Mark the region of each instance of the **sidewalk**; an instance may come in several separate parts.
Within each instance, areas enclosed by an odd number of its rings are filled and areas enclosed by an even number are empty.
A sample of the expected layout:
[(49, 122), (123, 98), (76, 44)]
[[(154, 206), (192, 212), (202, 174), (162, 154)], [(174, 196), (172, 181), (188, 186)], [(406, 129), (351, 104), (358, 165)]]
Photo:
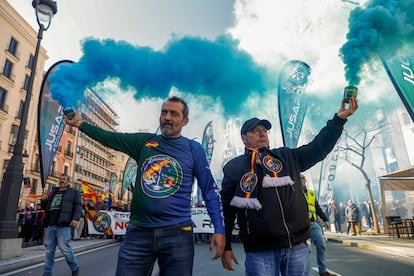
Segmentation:
[[(386, 253), (414, 259), (414, 239), (400, 238), (389, 238), (388, 235), (374, 235), (367, 232), (363, 232), (362, 236), (357, 236), (347, 235), (344, 233), (336, 233), (326, 231), (325, 234), (328, 240), (327, 241), (340, 243), (346, 246), (351, 246), (363, 249)], [(44, 262), (44, 245), (40, 245), (38, 246), (26, 247), (22, 249), (22, 256), (4, 260), (0, 260), (0, 274), (37, 264)], [(118, 240), (112, 239), (83, 239), (85, 240), (73, 241), (71, 243), (73, 248), (76, 253), (118, 242)], [(56, 252), (56, 257), (61, 257), (62, 255), (58, 248)]]
[[(22, 256), (13, 258), (0, 260), (0, 276), (4, 273), (44, 262), (45, 256), (45, 249), (44, 245), (36, 245), (38, 246), (22, 247)], [(116, 239), (83, 239), (76, 241), (71, 241), (71, 244), (74, 251), (76, 253), (108, 245), (113, 243), (120, 242)], [(56, 254), (56, 258), (62, 257), (62, 254), (57, 247)]]
[(347, 235), (344, 233), (337, 233), (326, 231), (325, 235), (329, 241), (341, 243), (347, 246), (351, 246), (363, 249), (386, 253), (387, 254), (397, 255), (401, 257), (412, 258), (414, 259), (414, 239), (402, 238), (391, 238), (387, 235), (383, 234), (378, 235), (368, 232), (362, 232), (362, 236), (357, 236)]

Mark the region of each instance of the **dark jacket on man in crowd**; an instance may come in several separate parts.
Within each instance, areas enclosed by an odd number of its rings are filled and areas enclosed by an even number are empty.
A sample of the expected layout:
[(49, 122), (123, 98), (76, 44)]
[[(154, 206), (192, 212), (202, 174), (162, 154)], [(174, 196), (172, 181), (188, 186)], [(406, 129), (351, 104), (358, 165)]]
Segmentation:
[[(82, 209), (81, 194), (77, 189), (69, 187), (65, 192), (63, 196), (62, 204), (60, 208), (60, 214), (57, 223), (58, 226), (69, 226), (72, 220), (76, 220), (79, 221), (81, 215)], [(52, 200), (54, 195), (58, 192), (59, 188), (55, 187), (50, 194), (47, 199), (41, 201), (42, 207), (46, 212), (45, 221), (45, 227), (49, 226), (49, 216), (48, 211)]]

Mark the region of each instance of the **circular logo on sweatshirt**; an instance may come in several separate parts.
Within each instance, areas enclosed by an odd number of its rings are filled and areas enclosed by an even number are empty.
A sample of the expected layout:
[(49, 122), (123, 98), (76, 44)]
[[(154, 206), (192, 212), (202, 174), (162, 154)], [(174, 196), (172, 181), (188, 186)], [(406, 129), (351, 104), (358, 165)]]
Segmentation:
[(147, 195), (154, 198), (164, 198), (173, 195), (180, 187), (182, 183), (183, 179), (183, 174), (182, 169), (178, 161), (170, 156), (166, 155), (156, 155), (150, 157), (144, 161), (141, 170), (142, 180), (141, 184), (143, 192)]
[(258, 179), (256, 174), (252, 172), (248, 172), (243, 175), (240, 181), (240, 186), (241, 190), (245, 193), (251, 193), (254, 189), (256, 187), (257, 181)]
[(270, 156), (265, 156), (263, 159), (263, 164), (265, 167), (267, 169), (272, 172), (279, 173), (282, 169), (282, 162), (278, 159), (274, 158)]

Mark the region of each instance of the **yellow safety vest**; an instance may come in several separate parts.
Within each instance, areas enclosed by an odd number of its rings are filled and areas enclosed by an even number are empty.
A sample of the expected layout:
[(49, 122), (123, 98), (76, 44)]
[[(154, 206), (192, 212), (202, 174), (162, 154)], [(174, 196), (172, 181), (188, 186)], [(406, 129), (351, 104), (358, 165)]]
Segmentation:
[(313, 190), (309, 189), (307, 189), (307, 193), (305, 193), (305, 195), (308, 205), (309, 215), (309, 219), (312, 221), (316, 221), (316, 217), (317, 217), (315, 204), (316, 200), (316, 196)]

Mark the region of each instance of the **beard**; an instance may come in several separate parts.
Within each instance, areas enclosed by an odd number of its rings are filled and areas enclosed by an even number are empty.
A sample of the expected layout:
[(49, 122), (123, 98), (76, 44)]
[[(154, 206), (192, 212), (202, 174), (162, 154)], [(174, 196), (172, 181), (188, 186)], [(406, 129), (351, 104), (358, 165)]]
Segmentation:
[(170, 137), (176, 134), (176, 133), (173, 129), (173, 125), (170, 123), (163, 123), (161, 127), (161, 131), (162, 135), (166, 137)]
[(161, 129), (161, 133), (164, 134), (162, 135), (166, 137), (170, 137), (173, 135), (173, 131), (172, 128), (164, 128), (164, 127)]

